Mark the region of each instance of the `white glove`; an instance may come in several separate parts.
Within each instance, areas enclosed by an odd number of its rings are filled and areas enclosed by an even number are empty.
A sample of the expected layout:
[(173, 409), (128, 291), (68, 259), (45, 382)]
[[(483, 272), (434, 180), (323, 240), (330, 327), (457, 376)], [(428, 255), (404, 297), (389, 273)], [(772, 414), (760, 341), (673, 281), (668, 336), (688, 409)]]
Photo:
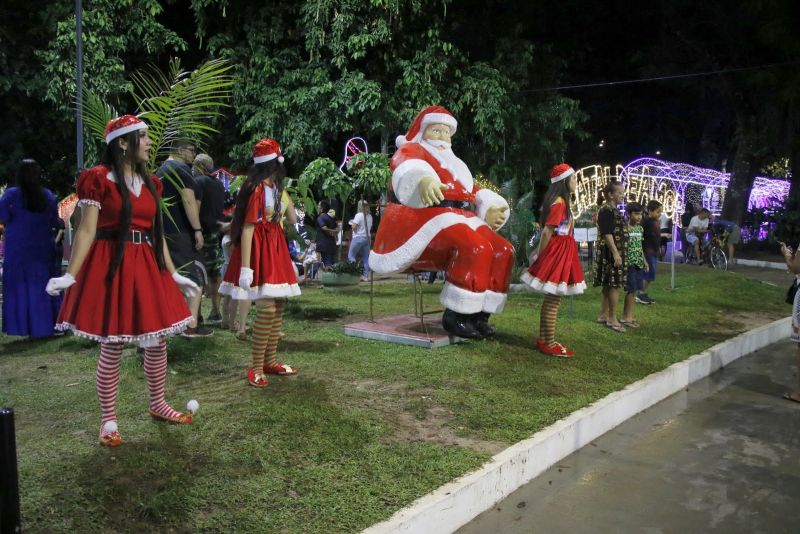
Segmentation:
[(246, 291), (251, 290), (251, 285), (253, 280), (254, 272), (251, 268), (242, 267), (240, 268), (239, 283), (239, 287)]
[(199, 294), (200, 290), (199, 286), (194, 282), (186, 277), (182, 276), (177, 272), (173, 272), (172, 277), (183, 293), (187, 296), (191, 298), (196, 296)]
[(46, 292), (51, 296), (58, 296), (60, 292), (72, 286), (76, 281), (74, 277), (68, 273), (67, 273), (62, 276), (49, 279), (46, 286)]

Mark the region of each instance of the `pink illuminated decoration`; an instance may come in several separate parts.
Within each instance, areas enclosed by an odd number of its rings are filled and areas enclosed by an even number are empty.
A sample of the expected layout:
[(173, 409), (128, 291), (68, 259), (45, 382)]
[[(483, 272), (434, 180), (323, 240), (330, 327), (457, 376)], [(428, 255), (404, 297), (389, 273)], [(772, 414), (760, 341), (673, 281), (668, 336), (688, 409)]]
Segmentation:
[(368, 154), (368, 149), (366, 141), (360, 137), (354, 137), (345, 142), (344, 156), (343, 160), (339, 167), (340, 172), (344, 173), (344, 168), (351, 159), (357, 155), (362, 153), (366, 155)]
[(235, 175), (230, 171), (226, 168), (220, 167), (215, 171), (210, 174), (222, 183), (226, 191), (229, 191), (231, 182), (235, 179)]
[(771, 210), (781, 207), (788, 196), (790, 187), (790, 181), (786, 180), (756, 177), (749, 200), (748, 207), (749, 210), (758, 209)]

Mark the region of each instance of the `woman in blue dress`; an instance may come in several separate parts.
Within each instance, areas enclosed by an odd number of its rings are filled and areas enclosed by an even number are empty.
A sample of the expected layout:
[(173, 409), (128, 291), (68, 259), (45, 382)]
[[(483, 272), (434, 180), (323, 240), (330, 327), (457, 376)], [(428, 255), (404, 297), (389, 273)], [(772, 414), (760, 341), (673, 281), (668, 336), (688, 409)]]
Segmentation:
[(37, 338), (52, 336), (61, 298), (49, 296), (44, 290), (49, 278), (61, 274), (54, 271), (56, 265), (53, 228), (57, 225), (57, 200), (54, 194), (40, 185), (41, 168), (35, 160), (27, 159), (21, 162), (18, 169), (16, 187), (9, 187), (0, 199), (0, 220), (5, 226), (5, 240), (3, 278), (2, 331), (9, 335)]

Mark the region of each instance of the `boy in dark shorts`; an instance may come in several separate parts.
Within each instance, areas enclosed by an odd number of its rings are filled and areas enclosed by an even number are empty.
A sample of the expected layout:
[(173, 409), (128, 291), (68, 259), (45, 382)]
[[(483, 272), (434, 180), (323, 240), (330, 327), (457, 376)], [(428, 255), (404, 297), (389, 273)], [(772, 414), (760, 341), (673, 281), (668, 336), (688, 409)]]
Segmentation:
[(629, 202), (626, 207), (628, 219), (628, 239), (627, 260), (628, 268), (626, 286), (626, 295), (624, 305), (623, 316), (619, 322), (629, 328), (637, 328), (641, 325), (633, 318), (633, 310), (637, 292), (641, 290), (643, 286), (644, 274), (649, 271), (649, 266), (645, 259), (643, 248), (643, 229), (641, 225), (643, 214), (642, 205), (636, 202)]
[(647, 215), (644, 219), (642, 224), (643, 228), (643, 250), (648, 270), (644, 272), (643, 288), (636, 296), (636, 302), (642, 304), (654, 304), (655, 302), (647, 293), (647, 289), (650, 283), (655, 280), (660, 244), (660, 235), (661, 229), (660, 218), (662, 211), (662, 204), (656, 200), (650, 200), (647, 205)]

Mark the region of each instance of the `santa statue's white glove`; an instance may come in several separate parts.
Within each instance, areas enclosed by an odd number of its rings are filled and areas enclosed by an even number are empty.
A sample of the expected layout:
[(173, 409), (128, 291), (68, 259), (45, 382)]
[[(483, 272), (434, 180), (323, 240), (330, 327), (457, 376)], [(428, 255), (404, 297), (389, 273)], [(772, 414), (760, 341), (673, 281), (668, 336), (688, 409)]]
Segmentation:
[(485, 217), (486, 223), (495, 231), (502, 227), (508, 218), (509, 212), (508, 206), (493, 206), (488, 208)]
[(199, 286), (194, 282), (188, 278), (181, 275), (177, 272), (173, 272), (172, 277), (181, 290), (186, 296), (191, 298), (196, 296), (199, 294), (200, 290)]
[(250, 268), (244, 267), (240, 267), (239, 283), (239, 287), (246, 291), (250, 291), (253, 280), (254, 271)]
[(67, 273), (62, 276), (49, 279), (46, 286), (46, 292), (51, 296), (57, 296), (64, 290), (75, 284), (76, 280), (71, 274)]
[(443, 184), (436, 178), (432, 176), (423, 176), (420, 180), (418, 186), (419, 196), (422, 203), (426, 207), (438, 204), (445, 198), (442, 192), (449, 189), (449, 185)]

